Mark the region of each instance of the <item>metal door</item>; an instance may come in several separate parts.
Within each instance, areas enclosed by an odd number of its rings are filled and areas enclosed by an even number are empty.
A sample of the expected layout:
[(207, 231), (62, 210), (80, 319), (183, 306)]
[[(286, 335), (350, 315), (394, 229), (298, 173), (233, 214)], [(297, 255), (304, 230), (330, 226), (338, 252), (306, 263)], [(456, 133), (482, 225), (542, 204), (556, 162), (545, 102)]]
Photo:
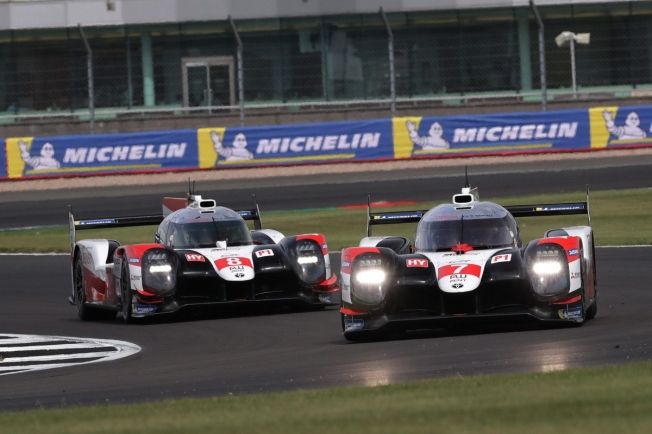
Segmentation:
[(183, 99), (185, 107), (208, 107), (231, 106), (235, 105), (234, 61), (229, 57), (208, 57), (198, 58), (182, 58)]

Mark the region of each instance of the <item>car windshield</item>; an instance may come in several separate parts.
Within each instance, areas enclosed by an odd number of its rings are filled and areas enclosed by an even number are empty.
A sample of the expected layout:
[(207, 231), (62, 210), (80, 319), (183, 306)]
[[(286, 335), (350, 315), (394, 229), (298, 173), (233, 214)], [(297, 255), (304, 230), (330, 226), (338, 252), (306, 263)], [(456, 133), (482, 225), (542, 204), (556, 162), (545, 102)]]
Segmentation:
[(515, 244), (517, 229), (514, 220), (508, 215), (502, 218), (466, 219), (461, 216), (454, 220), (430, 221), (422, 221), (419, 225), (417, 233), (416, 248), (421, 251), (448, 251), (458, 244), (467, 244), (476, 249), (483, 249), (507, 247)]
[(227, 246), (236, 246), (251, 245), (253, 242), (248, 228), (244, 220), (240, 219), (218, 220), (174, 224), (171, 240), (172, 247), (177, 248), (195, 248), (216, 247), (218, 241), (225, 241)]

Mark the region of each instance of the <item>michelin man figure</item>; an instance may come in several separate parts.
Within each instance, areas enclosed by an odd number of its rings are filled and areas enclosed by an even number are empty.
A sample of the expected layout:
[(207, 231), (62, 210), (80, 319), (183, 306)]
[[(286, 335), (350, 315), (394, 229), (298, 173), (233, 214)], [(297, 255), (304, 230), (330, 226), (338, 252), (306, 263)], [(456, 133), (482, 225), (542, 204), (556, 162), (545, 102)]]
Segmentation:
[(428, 136), (420, 137), (415, 124), (411, 121), (407, 121), (406, 126), (408, 130), (410, 138), (414, 145), (421, 146), (424, 150), (445, 149), (449, 149), (450, 145), (448, 141), (443, 138), (443, 128), (439, 122), (432, 123), (429, 130)]
[(219, 134), (215, 131), (211, 131), (210, 134), (214, 149), (216, 153), (224, 158), (228, 161), (233, 161), (252, 160), (254, 157), (253, 153), (246, 149), (247, 143), (246, 136), (242, 133), (238, 133), (234, 138), (231, 148), (224, 148)]
[(55, 152), (52, 143), (47, 142), (43, 145), (40, 152), (40, 156), (31, 156), (27, 148), (27, 144), (21, 140), (19, 142), (19, 146), (22, 160), (24, 161), (26, 165), (30, 166), (35, 170), (47, 170), (58, 169), (60, 168), (60, 164), (54, 157)]
[(638, 114), (635, 112), (629, 112), (625, 121), (625, 125), (620, 126), (616, 126), (611, 113), (605, 110), (603, 111), (603, 115), (607, 129), (611, 134), (617, 137), (617, 139), (641, 139), (646, 137), (645, 131), (639, 127), (640, 121)]

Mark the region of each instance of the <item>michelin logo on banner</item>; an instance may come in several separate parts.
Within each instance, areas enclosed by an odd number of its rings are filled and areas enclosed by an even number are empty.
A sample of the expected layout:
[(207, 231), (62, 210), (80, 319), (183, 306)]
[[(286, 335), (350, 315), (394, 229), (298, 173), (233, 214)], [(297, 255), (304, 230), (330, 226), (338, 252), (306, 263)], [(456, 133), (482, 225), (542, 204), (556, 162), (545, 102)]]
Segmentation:
[(589, 115), (591, 122), (591, 144), (592, 148), (599, 148), (621, 146), (647, 145), (652, 144), (652, 107), (648, 106), (631, 106), (629, 107), (598, 107), (589, 109)]
[(197, 167), (196, 134), (195, 130), (181, 130), (168, 132), (123, 134), (51, 137), (47, 138), (32, 137), (7, 139), (7, 161), (8, 177), (13, 178), (36, 176), (58, 176), (67, 174), (100, 173), (120, 171), (141, 171)]
[(541, 113), (514, 113), (495, 115), (461, 116), (449, 117), (402, 117), (393, 119), (395, 158), (407, 158), (437, 154), (446, 154), (455, 153), (538, 150), (566, 148), (589, 147), (589, 124), (585, 111), (576, 110), (572, 111)]
[(333, 161), (365, 160), (393, 158), (391, 126), (390, 120), (373, 120), (362, 122), (348, 122), (287, 126), (242, 128), (238, 129), (212, 128), (200, 129), (198, 133), (200, 168), (206, 168), (227, 165), (278, 164)]

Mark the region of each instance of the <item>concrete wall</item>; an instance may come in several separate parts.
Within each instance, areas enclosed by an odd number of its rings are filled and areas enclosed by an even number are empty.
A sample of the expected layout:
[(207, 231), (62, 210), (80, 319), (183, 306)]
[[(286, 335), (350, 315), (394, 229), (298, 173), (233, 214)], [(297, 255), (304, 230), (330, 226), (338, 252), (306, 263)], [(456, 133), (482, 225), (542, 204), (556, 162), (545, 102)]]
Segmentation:
[[(245, 126), (270, 125), (369, 119), (391, 117), (391, 113), (387, 104), (371, 104), (367, 103), (326, 107), (305, 107), (300, 110), (282, 109), (260, 109), (247, 111)], [(95, 132), (100, 133), (119, 133), (190, 128), (217, 127), (235, 127), (240, 125), (238, 110), (225, 113), (182, 115), (172, 113), (143, 116), (135, 113), (108, 120), (97, 120), (95, 126)], [(422, 102), (416, 101), (398, 104), (396, 116), (412, 116), (482, 114), (505, 112), (539, 111), (541, 107), (540, 103), (505, 99), (490, 100), (470, 99), (464, 105), (446, 105), (436, 102)], [(23, 121), (19, 123), (0, 125), (0, 138), (56, 135), (85, 134), (89, 132), (89, 121), (72, 120), (68, 117), (59, 119)], [(548, 103), (548, 110), (558, 110), (596, 106), (639, 105), (652, 105), (652, 93), (646, 93), (628, 98), (608, 98), (597, 96), (585, 95), (577, 100), (569, 98), (553, 100)]]
[[(224, 20), (230, 15), (235, 19), (249, 19), (283, 17), (312, 16), (339, 14), (376, 13), (381, 6), (388, 12), (403, 12), (424, 10), (511, 7), (527, 7), (529, 0), (334, 0), (0, 0), (0, 30), (10, 30), (72, 27), (81, 24), (85, 26), (105, 26), (131, 24)], [(631, 3), (627, 0), (535, 0), (541, 6), (561, 4)], [(630, 0), (636, 2), (642, 0)]]

